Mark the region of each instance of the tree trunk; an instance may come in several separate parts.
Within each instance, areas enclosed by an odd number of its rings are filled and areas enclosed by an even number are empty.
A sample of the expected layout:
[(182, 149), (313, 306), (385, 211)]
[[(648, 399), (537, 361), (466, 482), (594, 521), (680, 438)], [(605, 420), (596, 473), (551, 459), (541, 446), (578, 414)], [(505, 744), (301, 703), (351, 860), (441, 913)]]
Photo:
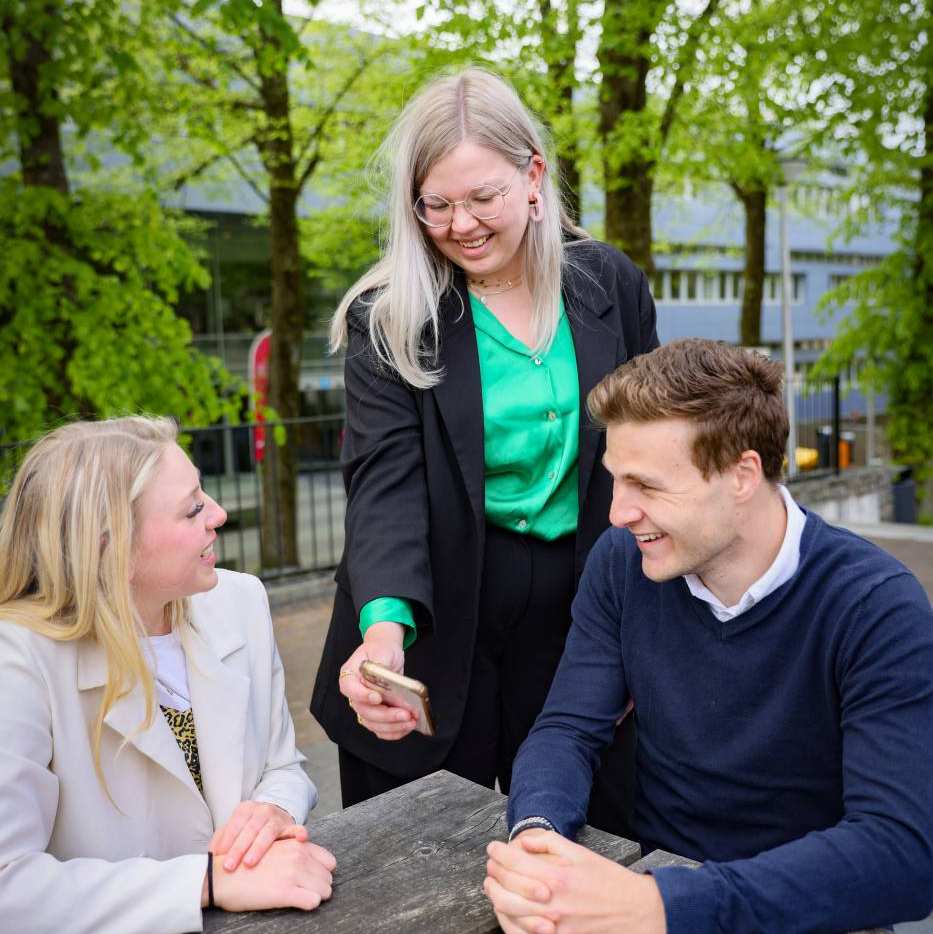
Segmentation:
[[(579, 16), (576, 0), (568, 1), (566, 31), (562, 34), (558, 29), (557, 14), (550, 0), (538, 0), (543, 28), (543, 52), (547, 67), (549, 86), (555, 91), (554, 118), (567, 121), (575, 127), (573, 95), (576, 86), (575, 63), (577, 43), (580, 35)], [(557, 140), (557, 169), (565, 207), (574, 223), (579, 223), (581, 216), (581, 178), (578, 162), (579, 155), (576, 132), (572, 132)]]
[[(50, 84), (49, 70), (57, 37), (55, 32), (59, 14), (59, 3), (45, 2), (35, 11), (25, 11), (17, 17), (11, 12), (5, 13), (0, 20), (6, 39), (8, 69), (15, 107), (14, 131), (17, 139), (23, 185), (27, 188), (48, 187), (68, 196), (69, 187), (62, 143), (59, 117), (56, 112), (58, 89)], [(63, 329), (57, 337), (60, 352), (56, 359), (55, 372), (47, 374), (45, 393), (49, 409), (72, 412), (83, 418), (93, 417), (95, 409), (85, 397), (72, 391), (68, 368), (75, 352), (75, 341), (71, 330)], [(67, 232), (50, 221), (43, 225), (46, 238), (52, 243), (67, 242)], [(66, 277), (61, 284), (64, 293), (72, 293), (74, 283)]]
[(761, 342), (761, 314), (763, 299), (765, 271), (766, 208), (767, 192), (765, 188), (741, 188), (737, 185), (732, 185), (743, 206), (745, 213), (745, 263), (743, 277), (743, 296), (741, 309), (739, 342), (744, 346), (759, 346)]
[[(297, 211), (298, 182), (290, 111), (287, 62), (280, 67), (267, 67), (259, 60), (261, 96), (267, 124), (258, 144), (262, 159), (270, 178), (269, 208), (272, 294), (269, 404), (283, 420), (298, 418), (300, 412), (300, 392), (299, 385), (304, 319)], [(263, 473), (263, 502), (261, 536), (263, 567), (299, 566), (296, 507), (298, 426), (288, 423), (286, 444), (279, 446), (270, 438), (266, 448), (267, 456)], [(277, 44), (277, 37), (265, 34), (265, 43)]]
[(649, 274), (653, 274), (651, 200), (653, 189), (653, 162), (646, 154), (647, 146), (618, 139), (620, 121), (624, 118), (648, 119), (646, 79), (649, 68), (648, 51), (651, 36), (664, 7), (653, 0), (641, 0), (636, 5), (620, 0), (605, 0), (602, 24), (602, 35), (598, 52), (602, 78), (599, 99), (599, 131), (602, 142), (602, 161), (605, 198), (605, 238), (625, 251), (633, 261)]
[(58, 12), (56, 3), (44, 2), (32, 15), (15, 20), (11, 12), (2, 17), (2, 27), (5, 32), (11, 85), (16, 98), (16, 130), (24, 185), (51, 187), (63, 193), (69, 193), (61, 138), (59, 118), (47, 104), (57, 101), (57, 89), (47, 88), (48, 76), (43, 74), (50, 67)]
[[(578, 148), (575, 140), (567, 143), (558, 148), (557, 157), (560, 188), (563, 198), (565, 207), (573, 222), (579, 225), (582, 215), (581, 190), (581, 176), (578, 164)], [(572, 99), (573, 87), (563, 88), (561, 94), (564, 99), (567, 112), (572, 112)]]

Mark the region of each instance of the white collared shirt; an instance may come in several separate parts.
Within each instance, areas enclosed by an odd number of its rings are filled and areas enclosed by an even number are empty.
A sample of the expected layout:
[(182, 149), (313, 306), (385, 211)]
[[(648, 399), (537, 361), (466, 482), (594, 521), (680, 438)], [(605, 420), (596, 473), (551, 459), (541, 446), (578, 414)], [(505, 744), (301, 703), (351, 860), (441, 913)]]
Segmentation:
[(705, 586), (696, 574), (685, 574), (684, 578), (691, 593), (710, 605), (710, 609), (719, 621), (724, 622), (732, 619), (747, 611), (791, 578), (798, 568), (800, 555), (800, 544), (806, 520), (806, 516), (795, 502), (784, 485), (778, 485), (787, 515), (785, 534), (781, 547), (774, 561), (761, 577), (751, 584), (735, 605), (727, 607)]

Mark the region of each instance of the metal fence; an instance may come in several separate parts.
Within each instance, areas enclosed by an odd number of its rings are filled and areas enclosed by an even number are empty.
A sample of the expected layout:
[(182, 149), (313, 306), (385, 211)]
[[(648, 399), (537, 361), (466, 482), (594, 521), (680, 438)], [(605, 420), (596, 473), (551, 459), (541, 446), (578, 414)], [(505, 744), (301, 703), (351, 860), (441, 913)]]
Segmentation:
[[(260, 574), (264, 579), (335, 568), (343, 549), (345, 497), (339, 466), (339, 451), (343, 420), (342, 414), (299, 418), (271, 424), (184, 429), (182, 435), (191, 438), (191, 458), (202, 472), (202, 488), (223, 506), (229, 516), (215, 547), (219, 566)], [(284, 556), (284, 524), (287, 520), (278, 502), (267, 503), (263, 497), (261, 471), (277, 472), (281, 460), (273, 434), (285, 431), (297, 451), (298, 463), (295, 518), (298, 550), (298, 563), (286, 563)], [(262, 554), (260, 530), (265, 509), (271, 510), (275, 533)], [(263, 459), (257, 460), (257, 441), (263, 436)]]
[[(217, 544), (219, 565), (258, 574), (265, 579), (336, 568), (343, 549), (346, 499), (339, 467), (339, 452), (344, 420), (343, 414), (303, 417), (274, 425), (245, 425), (182, 429), (182, 437), (188, 439), (192, 459), (202, 472), (202, 487), (227, 510), (228, 519)], [(798, 428), (797, 477), (816, 476), (871, 462), (873, 451), (875, 401), (837, 380), (819, 384), (801, 379), (795, 386)], [(296, 497), (297, 563), (286, 564), (282, 556), (283, 519), (278, 502), (264, 502), (260, 470), (275, 471), (278, 465), (277, 448), (270, 435), (277, 429), (286, 431), (297, 450), (298, 466)], [(0, 445), (0, 500), (27, 449), (28, 443)], [(260, 531), (264, 508), (272, 510), (278, 534), (263, 558)], [(261, 426), (266, 431), (265, 458), (258, 467), (256, 455), (257, 429)], [(883, 411), (883, 399), (876, 411)]]
[(883, 402), (865, 395), (857, 387), (841, 381), (838, 377), (832, 380), (817, 382), (798, 377), (794, 384), (797, 424), (797, 448), (796, 452), (797, 476), (803, 477), (838, 472), (852, 466), (861, 466), (871, 462), (875, 456), (875, 416), (879, 405), (883, 409)]
[[(180, 434), (202, 476), (202, 488), (222, 505), (229, 515), (217, 543), (218, 566), (259, 574), (265, 579), (335, 568), (343, 551), (345, 498), (339, 466), (339, 450), (344, 417), (339, 414), (306, 417), (273, 424), (224, 425), (181, 430)], [(287, 565), (282, 557), (282, 530), (285, 519), (278, 503), (266, 503), (262, 494), (261, 470), (277, 471), (279, 450), (272, 437), (276, 430), (289, 433), (289, 441), (297, 446), (298, 464), (295, 516), (299, 563)], [(0, 505), (18, 467), (29, 448), (30, 442), (0, 445)], [(277, 531), (263, 559), (259, 534), (264, 508), (272, 510)], [(256, 457), (257, 428), (265, 432), (265, 457), (259, 466)]]

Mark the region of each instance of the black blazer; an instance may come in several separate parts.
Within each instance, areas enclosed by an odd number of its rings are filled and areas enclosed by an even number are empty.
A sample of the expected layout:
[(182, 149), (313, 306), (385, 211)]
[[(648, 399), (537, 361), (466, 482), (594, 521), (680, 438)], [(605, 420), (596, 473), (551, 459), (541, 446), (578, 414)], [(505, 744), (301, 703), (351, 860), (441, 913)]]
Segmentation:
[[(345, 372), (347, 417), (342, 456), (347, 499), (345, 552), (337, 571), (335, 604), (310, 708), (332, 740), (356, 756), (400, 777), (417, 777), (440, 765), (458, 733), (470, 678), (484, 546), (484, 428), (478, 351), (464, 276), (459, 273), (454, 289), (443, 297), (440, 309), (439, 359), (445, 375), (432, 389), (415, 390), (374, 361), (362, 307), (351, 309)], [(584, 404), (588, 393), (603, 376), (625, 361), (658, 345), (655, 310), (646, 277), (624, 254), (595, 240), (571, 244), (562, 292), (574, 342), (580, 386), (579, 517), (576, 544), (576, 571), (579, 578), (587, 553), (607, 525), (612, 481), (598, 463), (604, 448), (604, 433), (589, 421)], [(405, 673), (428, 684), (438, 732), (432, 739), (415, 733), (398, 742), (384, 742), (360, 726), (338, 688), (339, 667), (360, 644), (359, 609), (380, 595), (410, 599), (414, 607), (419, 637), (406, 653)]]

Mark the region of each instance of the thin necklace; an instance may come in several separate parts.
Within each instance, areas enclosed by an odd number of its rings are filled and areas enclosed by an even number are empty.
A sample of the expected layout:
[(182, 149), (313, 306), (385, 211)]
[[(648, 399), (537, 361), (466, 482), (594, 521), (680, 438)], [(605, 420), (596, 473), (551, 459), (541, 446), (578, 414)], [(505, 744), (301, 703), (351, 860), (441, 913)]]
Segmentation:
[(486, 289), (487, 285), (492, 284), (485, 279), (468, 279), (469, 285), (475, 287), (471, 290), (485, 305), (485, 299), (489, 297), (509, 291), (521, 285), (523, 281), (523, 276), (521, 275), (514, 279), (499, 280), (495, 283), (495, 287), (486, 291), (480, 292), (479, 289)]

